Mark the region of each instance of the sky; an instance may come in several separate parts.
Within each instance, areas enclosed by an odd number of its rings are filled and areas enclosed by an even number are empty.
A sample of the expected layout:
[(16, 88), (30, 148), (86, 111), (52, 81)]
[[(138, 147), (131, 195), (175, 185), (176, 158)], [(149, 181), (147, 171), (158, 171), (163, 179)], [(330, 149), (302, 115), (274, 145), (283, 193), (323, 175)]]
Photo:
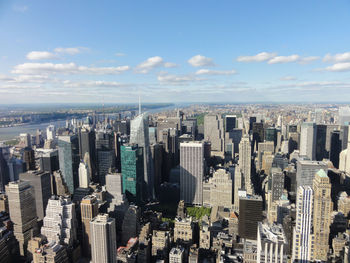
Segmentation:
[(295, 0), (291, 1), (211, 0), (141, 0), (137, 1), (47, 0), (0, 1), (0, 104), (31, 103), (136, 103), (140, 95), (142, 102), (172, 102), (176, 103), (191, 102), (233, 103), (240, 102), (350, 102), (350, 1)]

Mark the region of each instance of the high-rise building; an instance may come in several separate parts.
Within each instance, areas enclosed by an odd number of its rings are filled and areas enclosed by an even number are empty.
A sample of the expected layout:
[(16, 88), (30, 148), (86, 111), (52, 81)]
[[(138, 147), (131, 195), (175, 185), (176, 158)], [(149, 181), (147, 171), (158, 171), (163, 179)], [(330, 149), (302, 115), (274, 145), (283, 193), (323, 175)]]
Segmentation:
[(293, 234), (292, 262), (312, 262), (314, 258), (314, 237), (312, 229), (313, 215), (312, 217), (313, 209), (313, 189), (309, 186), (300, 186), (297, 191), (296, 204), (296, 226), (294, 227)]
[(101, 185), (105, 185), (105, 177), (108, 173), (110, 169), (115, 167), (115, 163), (116, 159), (114, 145), (114, 136), (111, 130), (101, 130), (96, 133), (96, 146), (97, 160), (97, 164), (98, 180)]
[(287, 247), (288, 241), (286, 238), (282, 225), (276, 224), (267, 224), (260, 222), (258, 223), (257, 244), (257, 258), (256, 262), (260, 262), (283, 263), (288, 263), (288, 258)]
[(23, 150), (23, 160), (26, 166), (26, 170), (35, 170), (35, 158), (34, 151), (33, 149), (29, 147), (25, 147)]
[(252, 195), (248, 195), (245, 197), (240, 197), (239, 202), (239, 235), (241, 238), (248, 239), (256, 240), (257, 236), (258, 222), (262, 221), (263, 201), (261, 196)]
[(251, 181), (251, 143), (248, 135), (244, 135), (239, 145), (239, 165), (240, 171), (242, 175), (242, 183), (244, 187), (244, 190), (246, 190), (248, 194), (253, 194), (253, 189)]
[(48, 172), (51, 174), (55, 171), (59, 169), (59, 163), (58, 150), (56, 149), (49, 149), (37, 148), (36, 151), (36, 155), (39, 159), (40, 169), (41, 171)]
[(19, 144), (22, 148), (29, 147), (31, 148), (32, 145), (31, 140), (31, 135), (28, 133), (21, 133), (19, 137), (20, 137), (20, 141)]
[(75, 210), (75, 205), (71, 201), (69, 197), (67, 198), (60, 196), (52, 196), (49, 200), (46, 209), (46, 214), (43, 221), (43, 226), (41, 229), (41, 234), (47, 238), (48, 242), (55, 242), (59, 244), (63, 244), (71, 246), (77, 238), (77, 234), (76, 230), (77, 226)]
[(34, 254), (33, 255), (33, 263), (64, 263), (69, 262), (69, 259), (67, 254), (66, 247), (57, 243), (50, 243), (41, 246), (36, 249)]
[(253, 149), (255, 149), (255, 147), (258, 147), (258, 143), (263, 142), (264, 140), (264, 127), (263, 123), (261, 123), (253, 122), (252, 125), (252, 131), (251, 131), (253, 136), (252, 145)]
[(236, 128), (236, 117), (237, 119), (236, 115), (225, 115), (225, 132), (229, 132), (234, 131), (232, 130)]
[(140, 209), (139, 207), (134, 205), (130, 205), (126, 213), (125, 214), (122, 226), (122, 244), (126, 244), (129, 240), (130, 238), (134, 238), (138, 236), (140, 229)]
[(188, 217), (184, 218), (177, 217), (176, 219), (175, 217), (174, 236), (174, 241), (177, 242), (179, 241), (191, 244), (193, 242), (194, 236), (194, 224), (192, 220), (192, 217)]
[(79, 166), (79, 187), (82, 188), (88, 188), (90, 183), (90, 170), (87, 163), (83, 162), (81, 162)]
[(350, 174), (350, 135), (349, 133), (347, 140), (347, 148), (340, 153), (339, 162), (339, 170), (343, 171), (344, 172), (348, 175)]
[(265, 137), (265, 141), (272, 142), (274, 143), (274, 147), (276, 147), (277, 143), (277, 129), (274, 127), (269, 127), (268, 129), (267, 127), (264, 133)]
[(123, 180), (123, 192), (126, 196), (130, 202), (134, 202), (139, 203), (143, 200), (144, 194), (144, 167), (143, 148), (141, 148), (136, 145), (121, 145), (121, 164)]
[(45, 210), (49, 199), (51, 196), (51, 178), (50, 174), (51, 173), (32, 170), (25, 173), (21, 173), (19, 177), (20, 177), (20, 180), (24, 181), (28, 181), (33, 188), (34, 188), (36, 207), (36, 212), (39, 221), (43, 219), (45, 214)]
[(87, 195), (89, 196), (84, 197), (80, 204), (81, 212), (82, 228), (83, 238), (82, 251), (84, 255), (85, 256), (89, 258), (91, 257), (91, 239), (90, 222), (92, 219), (98, 215), (98, 202), (95, 196), (91, 195)]
[(222, 115), (205, 115), (204, 120), (204, 138), (205, 140), (210, 142), (211, 144), (211, 150), (214, 155), (223, 155), (224, 151), (224, 122), (221, 116)]
[(217, 206), (222, 206), (229, 209), (232, 207), (232, 196), (233, 198), (232, 189), (233, 191), (232, 183), (231, 174), (224, 169), (219, 169), (213, 173), (213, 177), (209, 178), (208, 182), (203, 183), (203, 190), (206, 186), (208, 189), (208, 196), (206, 201), (203, 193), (203, 203), (208, 205), (212, 207)]
[(331, 197), (331, 185), (330, 180), (325, 171), (321, 169), (315, 175), (313, 182), (313, 192), (314, 190), (313, 199), (313, 228), (315, 241), (314, 246), (314, 259), (326, 262), (329, 249), (329, 244), (330, 226), (332, 222), (331, 214), (333, 210), (333, 205)]
[(297, 160), (297, 173), (296, 175), (297, 189), (301, 186), (308, 186), (312, 187), (315, 174), (317, 172), (321, 169), (326, 170), (324, 171), (328, 172), (328, 167), (326, 163), (324, 162), (306, 160), (301, 158)]
[(341, 125), (349, 125), (350, 123), (350, 107), (348, 106), (344, 106), (346, 107), (340, 107), (339, 110), (339, 116), (338, 123)]
[(29, 182), (25, 181), (17, 181), (11, 182), (6, 186), (6, 193), (8, 197), (10, 214), (10, 218), (14, 225), (14, 234), (19, 244), (20, 252), (20, 256), (25, 256), (27, 252), (27, 248), (28, 242), (32, 236), (36, 234), (37, 222), (37, 217), (36, 210), (34, 189)]
[(185, 203), (193, 204), (202, 205), (203, 201), (203, 178), (205, 171), (204, 147), (204, 142), (193, 141), (195, 142), (186, 142), (180, 144), (180, 199), (185, 201)]
[(90, 223), (91, 239), (91, 245), (92, 251), (91, 249), (92, 261), (94, 263), (115, 263), (117, 258), (116, 232), (115, 227), (115, 219), (108, 217), (108, 214), (100, 214), (93, 218)]
[(80, 161), (79, 154), (79, 148), (78, 139), (76, 135), (67, 135), (63, 136), (59, 136), (58, 139), (59, 161), (59, 165), (65, 182), (67, 186), (70, 193), (72, 194), (74, 193), (74, 189), (78, 187), (79, 183), (79, 177), (78, 173)]
[(46, 129), (46, 134), (47, 140), (54, 140), (56, 136), (56, 132), (55, 127), (54, 125), (49, 125)]
[(148, 114), (146, 113), (142, 113), (131, 121), (131, 125), (130, 144), (137, 144), (138, 146), (143, 148), (144, 172), (144, 181), (146, 185), (146, 189), (145, 196), (150, 197), (150, 198), (154, 197), (153, 168), (153, 164), (151, 160), (151, 156), (149, 140), (149, 128), (148, 130), (149, 125)]
[(90, 175), (93, 182), (98, 183), (98, 181), (96, 167), (97, 162), (96, 157), (96, 144), (95, 140), (96, 140), (95, 132), (86, 128), (84, 128), (80, 131), (79, 136), (79, 152), (80, 160), (84, 160), (86, 152), (87, 153), (89, 154), (89, 161), (88, 166), (90, 169), (91, 175)]
[(316, 160), (321, 161), (325, 158), (327, 158), (328, 160), (329, 156), (328, 153), (326, 149), (327, 129), (327, 125), (319, 124), (317, 124), (316, 127)]
[(272, 201), (273, 202), (278, 201), (281, 197), (283, 193), (284, 187), (284, 174), (280, 168), (274, 167), (271, 170), (271, 171), (269, 179), (269, 184), (271, 185)]
[(342, 143), (340, 135), (340, 131), (336, 130), (331, 132), (330, 146), (329, 157), (330, 160), (333, 164), (335, 168), (339, 168), (339, 161), (340, 153), (342, 149)]
[(0, 191), (2, 191), (2, 193), (5, 189), (5, 185), (7, 185), (10, 180), (9, 171), (9, 170), (6, 159), (4, 157), (3, 153), (3, 149), (4, 148), (0, 147)]
[(306, 122), (301, 125), (300, 147), (300, 155), (305, 156), (306, 156), (311, 160), (315, 160), (316, 158), (316, 124), (314, 123)]

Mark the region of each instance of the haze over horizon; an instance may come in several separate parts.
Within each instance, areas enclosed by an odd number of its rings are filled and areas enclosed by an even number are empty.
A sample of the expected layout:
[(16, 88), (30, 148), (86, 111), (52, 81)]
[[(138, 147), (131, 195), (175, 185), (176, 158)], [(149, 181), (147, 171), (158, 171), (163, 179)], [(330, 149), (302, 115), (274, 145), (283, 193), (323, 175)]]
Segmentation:
[(133, 3), (129, 1), (61, 1), (57, 2), (16, 0), (0, 3), (0, 104), (47, 103), (135, 103), (140, 94), (144, 103), (171, 102), (175, 103), (192, 102), (216, 103), (227, 101), (234, 103), (265, 102), (345, 102), (350, 100), (350, 27), (350, 1), (329, 2), (311, 1), (261, 1), (257, 2), (237, 1), (158, 1)]

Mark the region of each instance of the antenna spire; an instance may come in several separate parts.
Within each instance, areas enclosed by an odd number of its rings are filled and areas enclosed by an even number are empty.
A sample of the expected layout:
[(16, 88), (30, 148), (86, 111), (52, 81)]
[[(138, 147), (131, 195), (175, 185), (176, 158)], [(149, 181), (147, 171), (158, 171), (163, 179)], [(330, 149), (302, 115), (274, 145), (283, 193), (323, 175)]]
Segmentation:
[(141, 115), (141, 99), (139, 94), (139, 115)]

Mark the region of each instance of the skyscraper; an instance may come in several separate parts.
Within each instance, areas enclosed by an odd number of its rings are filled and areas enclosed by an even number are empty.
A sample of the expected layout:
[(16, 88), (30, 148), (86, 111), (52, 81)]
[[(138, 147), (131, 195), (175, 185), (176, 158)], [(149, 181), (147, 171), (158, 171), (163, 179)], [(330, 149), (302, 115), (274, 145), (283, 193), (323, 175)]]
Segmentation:
[(55, 171), (59, 169), (58, 149), (44, 149), (42, 148), (38, 149), (37, 147), (36, 152), (36, 154), (39, 158), (40, 166), (40, 170), (43, 171), (48, 172), (51, 174)]
[(34, 151), (33, 149), (29, 147), (25, 147), (23, 151), (23, 160), (25, 163), (27, 172), (29, 170), (35, 170), (35, 160)]
[(308, 186), (312, 187), (315, 174), (316, 173), (321, 169), (325, 170), (326, 172), (328, 171), (328, 167), (326, 163), (324, 162), (305, 160), (301, 158), (297, 160), (297, 173), (296, 175), (297, 189), (301, 186)]
[(143, 113), (135, 117), (131, 122), (131, 126), (130, 143), (139, 145), (137, 147), (143, 147), (144, 172), (144, 181), (147, 187), (147, 197), (154, 198), (153, 179), (153, 173), (150, 148), (149, 141), (149, 129), (148, 113)]
[(240, 202), (239, 207), (239, 235), (241, 238), (248, 239), (256, 240), (257, 236), (258, 222), (262, 221), (263, 202), (261, 196), (249, 195), (245, 197), (240, 197), (239, 202)]
[(123, 180), (123, 192), (126, 196), (130, 202), (134, 202), (139, 203), (143, 200), (144, 194), (144, 167), (143, 148), (140, 148), (136, 145), (121, 145), (121, 165)]
[(6, 187), (6, 193), (8, 197), (9, 206), (10, 214), (10, 218), (14, 225), (14, 234), (16, 238), (19, 243), (20, 253), (21, 256), (25, 256), (27, 252), (27, 248), (28, 242), (32, 236), (36, 234), (37, 219), (34, 190), (32, 186), (26, 181), (22, 181), (18, 180), (20, 181), (10, 182)]
[(239, 165), (240, 171), (242, 175), (244, 190), (246, 190), (248, 194), (253, 194), (253, 189), (251, 181), (251, 145), (250, 140), (248, 135), (244, 135), (241, 140), (240, 144), (239, 145)]
[(325, 158), (329, 158), (328, 152), (326, 150), (327, 129), (327, 125), (319, 124), (317, 124), (316, 127), (316, 160), (321, 161)]
[(300, 148), (300, 155), (305, 156), (306, 156), (311, 160), (315, 160), (316, 158), (316, 124), (314, 123), (304, 122), (301, 126)]
[(205, 115), (204, 120), (204, 139), (210, 142), (211, 144), (211, 150), (214, 155), (223, 155), (224, 151), (224, 122), (221, 116), (222, 115)]
[(333, 210), (333, 205), (331, 197), (331, 184), (326, 172), (322, 169), (317, 172), (313, 181), (313, 189), (314, 193), (313, 198), (313, 226), (315, 241), (315, 245), (314, 260), (327, 261), (327, 256), (329, 249), (329, 244), (330, 226), (332, 222), (331, 214)]
[(49, 199), (51, 196), (51, 177), (49, 173), (47, 172), (43, 172), (32, 170), (25, 173), (21, 173), (19, 177), (20, 177), (20, 180), (24, 181), (28, 181), (30, 185), (34, 188), (36, 208), (36, 213), (38, 217), (38, 220), (42, 220), (44, 217), (45, 210)]
[(3, 154), (3, 149), (4, 148), (0, 147), (0, 191), (4, 191), (5, 189), (5, 185), (7, 185), (10, 179), (9, 175), (9, 171), (8, 166)]
[(330, 161), (333, 163), (334, 167), (339, 168), (339, 160), (340, 154), (342, 147), (342, 143), (339, 130), (336, 130), (331, 132), (330, 146), (329, 157)]
[(90, 183), (90, 170), (87, 163), (83, 162), (81, 162), (79, 166), (79, 187), (82, 188), (88, 188)]
[(193, 204), (202, 205), (203, 201), (203, 191), (202, 186), (205, 169), (204, 152), (204, 142), (195, 141), (193, 142), (188, 142), (180, 143), (180, 199), (185, 201), (185, 203)]
[(237, 119), (236, 115), (226, 115), (225, 118), (225, 132), (229, 132), (236, 128), (236, 117)]
[(108, 173), (110, 168), (111, 168), (115, 167), (116, 157), (115, 159), (114, 139), (114, 135), (112, 131), (110, 130), (99, 130), (96, 134), (96, 143), (97, 161), (98, 181), (101, 185), (105, 185), (105, 177)]
[(312, 262), (314, 258), (314, 236), (312, 230), (312, 224), (313, 216), (312, 218), (313, 208), (313, 189), (309, 186), (300, 186), (297, 191), (296, 206), (296, 225), (293, 231), (293, 241), (292, 262)]
[(67, 186), (70, 193), (72, 194), (74, 193), (74, 189), (78, 187), (79, 183), (79, 177), (78, 173), (80, 161), (79, 154), (79, 148), (78, 139), (76, 135), (68, 135), (64, 136), (58, 136), (59, 161), (60, 169), (62, 173), (65, 182)]
[(74, 203), (71, 202), (70, 198), (59, 197), (57, 196), (52, 196), (49, 200), (46, 209), (46, 214), (43, 221), (43, 226), (41, 229), (41, 234), (45, 236), (49, 242), (54, 242), (71, 246), (77, 237), (76, 229), (77, 227), (76, 223), (75, 207)]
[(90, 159), (88, 165), (91, 171), (91, 175), (90, 175), (93, 182), (97, 183), (98, 181), (96, 169), (96, 157), (95, 132), (86, 128), (84, 128), (80, 131), (79, 136), (79, 150), (80, 160), (84, 160), (86, 152), (87, 153), (88, 153)]
[(80, 204), (81, 210), (82, 229), (83, 237), (83, 246), (82, 251), (84, 255), (85, 256), (89, 258), (91, 257), (91, 238), (90, 221), (95, 217), (98, 215), (98, 202), (95, 196), (91, 195), (87, 195), (89, 196), (84, 197)]
[(108, 217), (108, 214), (100, 214), (93, 218), (90, 223), (91, 239), (91, 247), (92, 263), (115, 263), (117, 258), (116, 253), (116, 240), (115, 219)]

